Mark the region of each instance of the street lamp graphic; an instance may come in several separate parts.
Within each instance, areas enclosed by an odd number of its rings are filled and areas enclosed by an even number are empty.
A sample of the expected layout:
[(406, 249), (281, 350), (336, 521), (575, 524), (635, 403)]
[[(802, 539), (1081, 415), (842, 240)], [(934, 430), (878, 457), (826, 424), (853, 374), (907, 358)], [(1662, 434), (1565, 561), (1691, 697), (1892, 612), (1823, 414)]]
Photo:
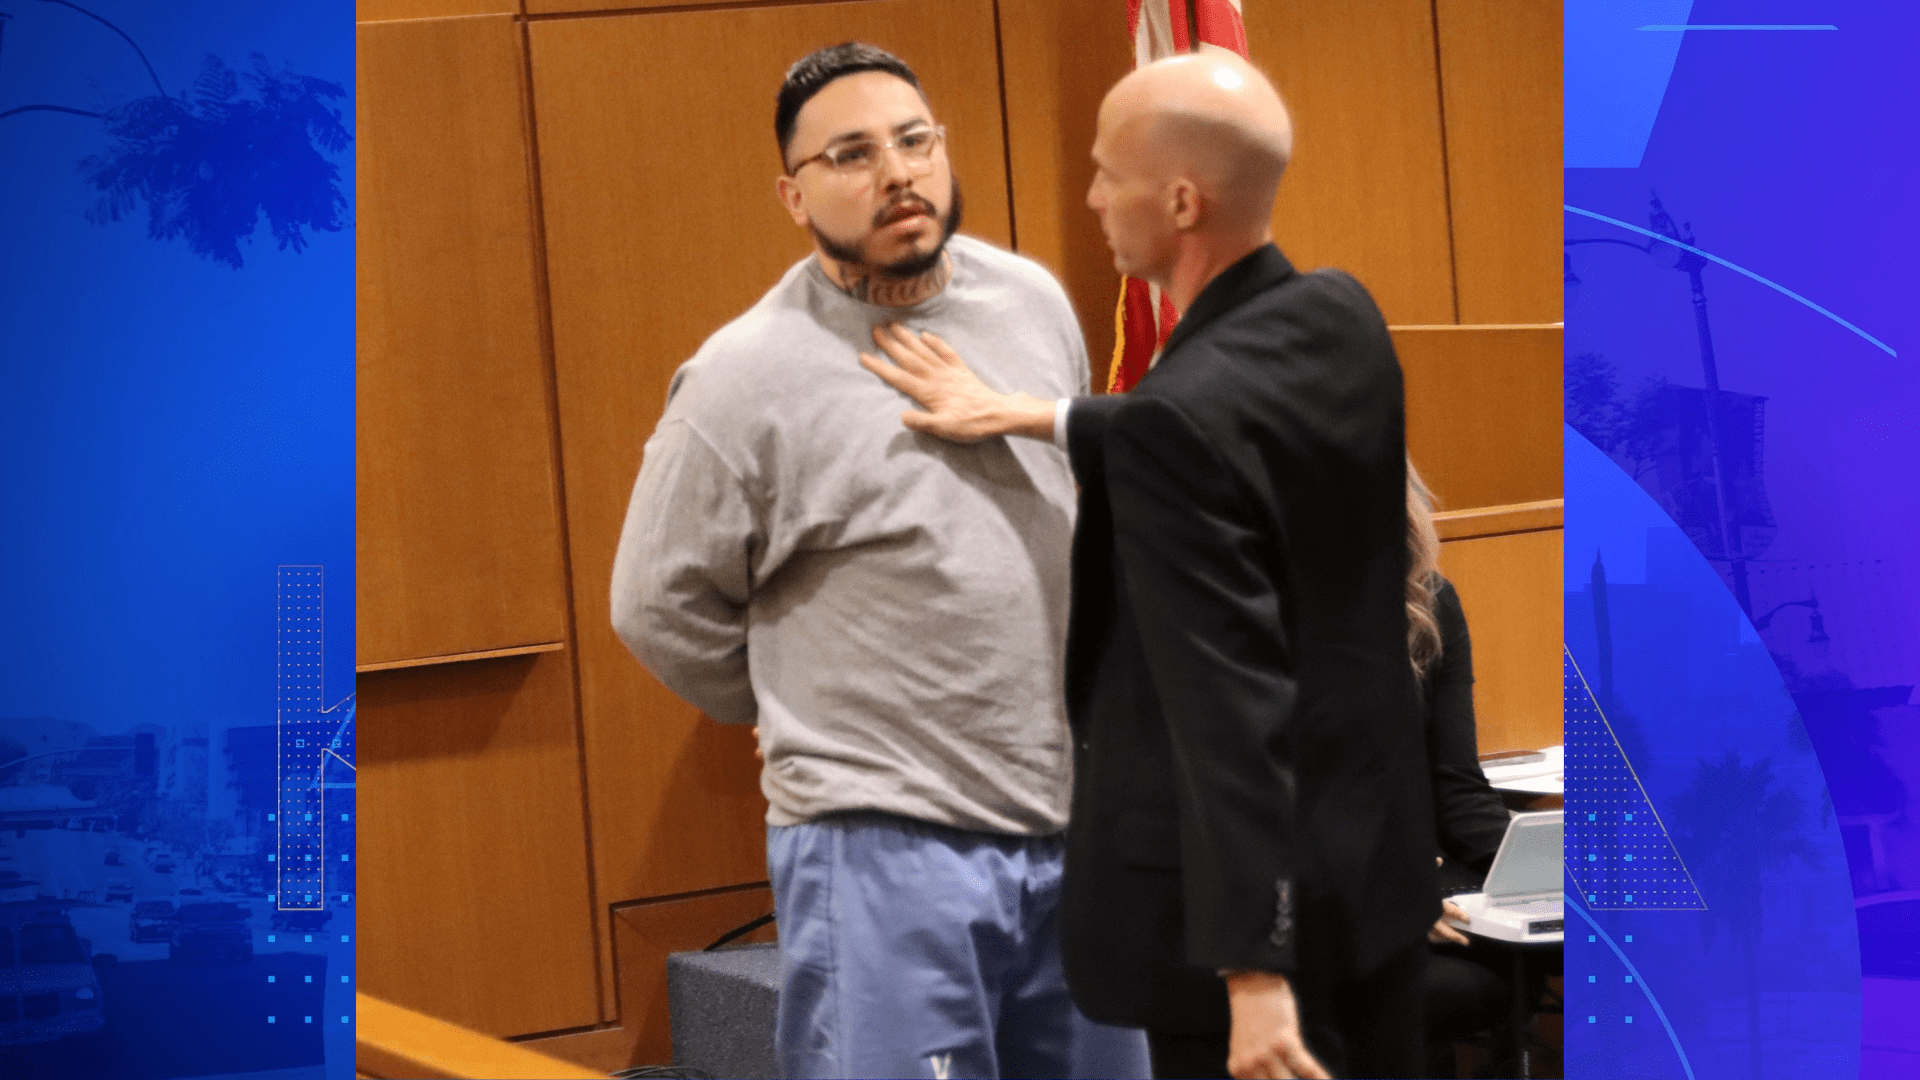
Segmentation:
[(1819, 602), (1816, 595), (1810, 594), (1809, 599), (1787, 601), (1779, 604), (1753, 621), (1753, 625), (1756, 631), (1762, 631), (1768, 628), (1774, 616), (1786, 608), (1796, 606), (1810, 608), (1808, 644), (1818, 645), (1827, 643), (1831, 640), (1825, 631), (1823, 617), (1819, 611)]
[[(1743, 541), (1741, 515), (1735, 504), (1733, 472), (1726, 439), (1730, 423), (1736, 419), (1742, 405), (1721, 389), (1702, 276), (1708, 261), (1695, 252), (1691, 224), (1677, 224), (1655, 192), (1650, 199), (1649, 223), (1652, 230), (1673, 243), (1651, 240), (1643, 244), (1616, 238), (1571, 238), (1563, 241), (1563, 279), (1570, 305), (1581, 282), (1571, 258), (1571, 248), (1578, 245), (1609, 244), (1635, 249), (1688, 276), (1704, 385), (1704, 417), (1713, 496), (1713, 533), (1717, 534), (1719, 552), (1707, 552), (1708, 557), (1728, 563), (1734, 596), (1743, 614), (1752, 617), (1747, 565), (1751, 555)], [(1757, 464), (1753, 481), (1758, 485)]]

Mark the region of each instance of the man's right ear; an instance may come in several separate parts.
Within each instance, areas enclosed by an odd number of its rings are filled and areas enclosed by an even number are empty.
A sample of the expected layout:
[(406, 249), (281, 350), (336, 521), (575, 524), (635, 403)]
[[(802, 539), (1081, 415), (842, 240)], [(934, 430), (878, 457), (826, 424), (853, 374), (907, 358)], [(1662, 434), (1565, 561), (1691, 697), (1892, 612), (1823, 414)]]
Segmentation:
[(803, 194), (797, 182), (791, 176), (781, 175), (776, 180), (776, 196), (789, 213), (795, 224), (804, 227), (809, 224), (809, 216), (805, 210)]

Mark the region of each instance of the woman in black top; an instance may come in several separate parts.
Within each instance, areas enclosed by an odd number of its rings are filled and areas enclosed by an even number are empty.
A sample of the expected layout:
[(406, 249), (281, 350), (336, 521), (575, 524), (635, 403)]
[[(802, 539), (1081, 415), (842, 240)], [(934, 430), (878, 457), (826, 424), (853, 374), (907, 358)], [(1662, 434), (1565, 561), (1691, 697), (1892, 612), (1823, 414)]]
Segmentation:
[(1444, 870), (1449, 864), (1472, 879), (1463, 881), (1455, 874), (1443, 873), (1443, 886), (1459, 892), (1462, 885), (1477, 886), (1486, 873), (1506, 831), (1510, 817), (1501, 798), (1490, 786), (1479, 764), (1474, 708), (1471, 645), (1465, 616), (1453, 584), (1435, 573), (1433, 608), (1440, 644), (1440, 653), (1422, 673), (1421, 686), (1426, 705), (1428, 748), (1432, 771), (1436, 821)]
[[(1432, 496), (1408, 461), (1408, 506), (1410, 569), (1408, 588), (1409, 651), (1424, 697), (1443, 894), (1478, 890), (1505, 835), (1510, 815), (1480, 769), (1473, 703), (1471, 644), (1465, 615), (1455, 589), (1437, 570), (1438, 540), (1432, 521)], [(1426, 973), (1426, 1024), (1435, 1067), (1453, 1076), (1451, 1042), (1499, 1024), (1505, 1016), (1512, 960), (1495, 946), (1472, 940), (1442, 918), (1428, 934), (1433, 947)], [(1447, 913), (1466, 921), (1455, 905), (1442, 901)]]
[[(1432, 495), (1408, 459), (1407, 513), (1410, 556), (1407, 590), (1409, 654), (1423, 693), (1439, 847), (1442, 854), (1443, 888), (1455, 893), (1479, 886), (1505, 833), (1509, 816), (1498, 794), (1490, 787), (1479, 765), (1473, 698), (1471, 644), (1465, 615), (1454, 587), (1438, 570), (1439, 542), (1432, 518)], [(1431, 937), (1454, 941), (1459, 936), (1442, 924)]]

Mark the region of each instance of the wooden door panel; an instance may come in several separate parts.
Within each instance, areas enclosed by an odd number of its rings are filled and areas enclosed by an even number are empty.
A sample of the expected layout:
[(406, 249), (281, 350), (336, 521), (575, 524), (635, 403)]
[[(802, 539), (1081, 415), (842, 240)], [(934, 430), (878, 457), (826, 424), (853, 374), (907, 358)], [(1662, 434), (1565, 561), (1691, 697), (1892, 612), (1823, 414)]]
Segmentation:
[(1294, 122), (1294, 158), (1282, 183), (1274, 217), (1274, 235), (1282, 250), (1302, 269), (1336, 265), (1354, 274), (1370, 289), (1391, 324), (1456, 322), (1432, 16), (1428, 0), (1291, 0), (1284, 4), (1249, 4), (1245, 19), (1252, 59), (1274, 80), (1291, 109)]
[(376, 673), (360, 677), (359, 773), (361, 978), (367, 992), (491, 1035), (512, 1035), (594, 1024), (600, 1021), (579, 750), (574, 725), (570, 658), (560, 652)]
[(1442, 572), (1454, 583), (1468, 620), (1476, 678), (1474, 695), (1480, 752), (1542, 747), (1564, 743), (1560, 655), (1562, 636), (1562, 531), (1556, 528), (1501, 535), (1469, 537), (1442, 542), (1440, 560)]
[[(621, 1026), (630, 1041), (627, 1059), (637, 1064), (672, 1060), (673, 1046), (666, 963), (670, 953), (701, 950), (725, 934), (775, 910), (771, 890), (765, 883), (693, 896), (619, 907), (612, 914), (613, 935), (619, 959)], [(735, 940), (742, 945), (776, 941), (777, 925), (769, 924)]]
[(361, 22), (454, 17), (487, 14), (519, 14), (519, 0), (357, 0), (356, 19)]
[(1415, 462), (1445, 511), (1559, 498), (1562, 491), (1562, 330), (1552, 326), (1393, 327), (1392, 335), (1405, 375), (1408, 446)]
[(511, 16), (362, 23), (358, 35), (358, 663), (366, 665), (559, 641), (565, 638), (566, 603), (552, 430), (538, 313), (519, 32)]
[(1554, 3), (1515, 3), (1510, 0), (1438, 0), (1436, 6), (1460, 323), (1543, 323), (1561, 320), (1562, 150), (1561, 5)]
[[(552, 14), (639, 10), (675, 7), (690, 7), (684, 0), (524, 0), (528, 14)], [(732, 4), (747, 5), (764, 2), (764, 0), (707, 0), (698, 6), (709, 8), (722, 8)], [(788, 0), (789, 3), (841, 2), (841, 0)]]
[(1105, 0), (1001, 0), (1000, 6), (1015, 238), (1020, 252), (1048, 266), (1062, 282), (1074, 303), (1087, 344), (1095, 389), (1103, 390), (1114, 344), (1119, 279), (1097, 218), (1084, 199), (1093, 174), (1091, 155), (1098, 106), (1108, 89), (1132, 68), (1133, 48), (1126, 32), (1125, 7)]

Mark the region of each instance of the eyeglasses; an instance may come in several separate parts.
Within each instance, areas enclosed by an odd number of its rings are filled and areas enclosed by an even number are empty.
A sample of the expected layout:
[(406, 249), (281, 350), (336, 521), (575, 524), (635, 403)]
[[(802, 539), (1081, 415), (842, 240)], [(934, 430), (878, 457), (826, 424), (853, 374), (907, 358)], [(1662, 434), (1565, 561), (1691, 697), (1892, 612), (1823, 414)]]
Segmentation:
[(844, 177), (853, 178), (873, 174), (880, 166), (883, 150), (890, 149), (897, 151), (913, 175), (926, 175), (932, 171), (932, 154), (944, 138), (944, 126), (916, 127), (890, 139), (878, 142), (868, 139), (839, 144), (793, 165), (787, 174), (793, 176), (805, 165), (818, 162)]

